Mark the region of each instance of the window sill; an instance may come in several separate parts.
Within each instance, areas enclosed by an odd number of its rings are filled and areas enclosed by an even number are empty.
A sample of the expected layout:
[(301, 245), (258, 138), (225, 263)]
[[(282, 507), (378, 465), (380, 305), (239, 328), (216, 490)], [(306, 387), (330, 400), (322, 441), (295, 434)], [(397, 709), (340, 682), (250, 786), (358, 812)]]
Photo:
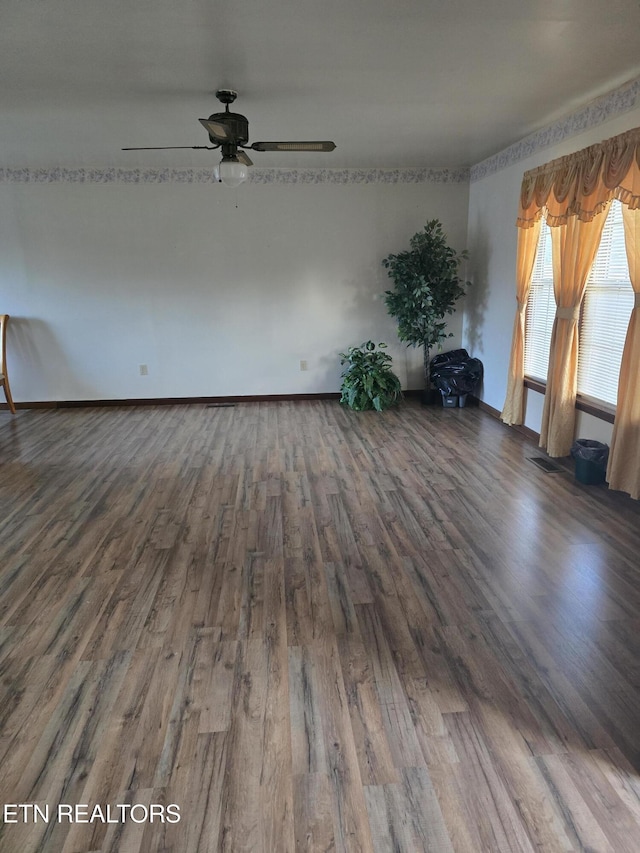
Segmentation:
[[(575, 404), (576, 409), (584, 412), (610, 423), (614, 423), (616, 410), (615, 406), (579, 394)], [(546, 383), (536, 379), (525, 377), (524, 382), (525, 387), (544, 395), (546, 391)]]

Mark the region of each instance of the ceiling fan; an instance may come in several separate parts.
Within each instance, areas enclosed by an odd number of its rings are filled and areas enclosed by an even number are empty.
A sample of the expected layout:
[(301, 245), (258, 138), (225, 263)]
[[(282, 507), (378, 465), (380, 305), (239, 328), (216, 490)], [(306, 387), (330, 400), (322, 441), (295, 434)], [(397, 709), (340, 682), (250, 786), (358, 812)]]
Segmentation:
[(262, 141), (249, 144), (248, 121), (245, 116), (230, 111), (229, 106), (237, 99), (237, 92), (227, 89), (216, 90), (216, 97), (225, 107), (225, 111), (213, 114), (207, 119), (198, 119), (209, 135), (211, 146), (169, 146), (134, 148), (125, 148), (121, 150), (164, 150), (181, 148), (214, 150), (220, 148), (223, 155), (218, 168), (219, 180), (228, 186), (237, 186), (247, 178), (249, 166), (254, 165), (245, 150), (261, 151), (328, 152), (333, 151), (337, 145), (331, 141)]

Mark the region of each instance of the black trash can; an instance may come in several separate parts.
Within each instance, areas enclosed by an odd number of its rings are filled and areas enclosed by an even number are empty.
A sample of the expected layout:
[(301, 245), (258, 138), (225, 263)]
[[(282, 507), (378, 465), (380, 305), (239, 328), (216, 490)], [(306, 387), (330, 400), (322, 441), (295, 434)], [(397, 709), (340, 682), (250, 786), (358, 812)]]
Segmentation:
[(605, 482), (606, 470), (609, 451), (609, 446), (599, 441), (587, 439), (577, 439), (571, 448), (571, 455), (575, 461), (575, 477), (578, 482), (588, 485), (596, 485)]

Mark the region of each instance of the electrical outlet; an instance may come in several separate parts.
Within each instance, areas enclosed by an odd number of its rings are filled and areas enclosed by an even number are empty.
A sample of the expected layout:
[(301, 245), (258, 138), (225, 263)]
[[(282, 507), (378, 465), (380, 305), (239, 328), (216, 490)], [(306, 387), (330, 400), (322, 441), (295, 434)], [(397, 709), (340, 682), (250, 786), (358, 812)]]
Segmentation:
[(300, 360), (300, 371), (307, 371), (308, 369), (308, 364), (307, 360)]
[(139, 375), (142, 376), (147, 376), (148, 374), (148, 365), (146, 364), (140, 364), (139, 367)]

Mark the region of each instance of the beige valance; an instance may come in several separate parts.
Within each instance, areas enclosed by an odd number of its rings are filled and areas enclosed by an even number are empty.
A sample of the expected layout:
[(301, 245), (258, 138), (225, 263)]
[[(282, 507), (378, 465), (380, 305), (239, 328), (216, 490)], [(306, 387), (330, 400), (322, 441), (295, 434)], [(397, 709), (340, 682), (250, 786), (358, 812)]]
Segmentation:
[(565, 224), (569, 218), (574, 216), (583, 221), (590, 221), (601, 211), (612, 198), (617, 198), (632, 210), (640, 209), (640, 127), (528, 171), (524, 174), (521, 191), (519, 215), (516, 223), (519, 228), (529, 228), (544, 215), (549, 226), (555, 227)]

